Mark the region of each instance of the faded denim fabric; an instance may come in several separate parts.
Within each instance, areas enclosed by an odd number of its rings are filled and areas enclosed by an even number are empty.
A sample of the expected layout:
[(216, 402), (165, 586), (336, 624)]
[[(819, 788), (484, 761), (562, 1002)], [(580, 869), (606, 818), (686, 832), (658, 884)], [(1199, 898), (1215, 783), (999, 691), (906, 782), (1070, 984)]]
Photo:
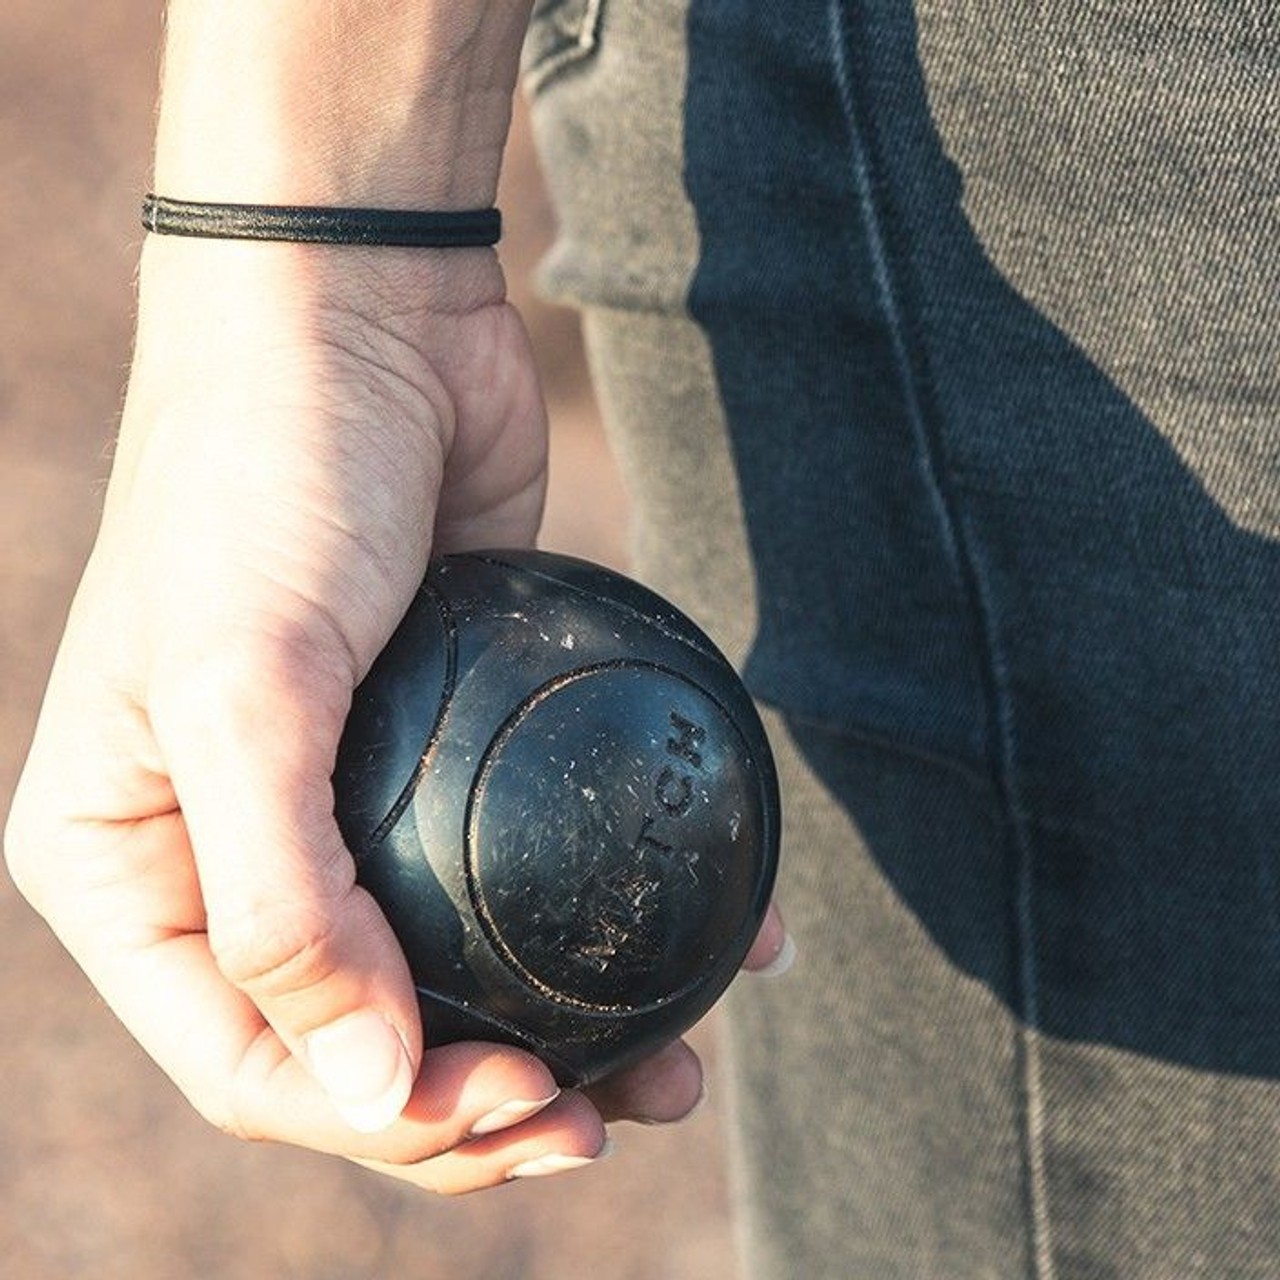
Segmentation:
[(781, 898), (803, 958), (790, 976), (734, 991), (731, 1060), (745, 1266), (758, 1277), (1262, 1278), (1280, 1275), (1280, 172), (1280, 13), (1263, 2), (1026, 0), (585, 0), (541, 4), (529, 50), (537, 127), (563, 230), (544, 271), (548, 290), (582, 305), (602, 402), (636, 497), (638, 570), (721, 638), (772, 715), (787, 809)]

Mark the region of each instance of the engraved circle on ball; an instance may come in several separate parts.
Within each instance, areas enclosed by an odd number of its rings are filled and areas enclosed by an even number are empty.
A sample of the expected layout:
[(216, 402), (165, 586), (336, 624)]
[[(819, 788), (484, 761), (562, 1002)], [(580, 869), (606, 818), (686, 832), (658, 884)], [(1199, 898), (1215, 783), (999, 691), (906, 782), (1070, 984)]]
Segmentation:
[(501, 958), (521, 979), (552, 1000), (601, 1013), (635, 1013), (666, 1004), (697, 986), (730, 946), (745, 947), (764, 821), (761, 785), (744, 739), (719, 703), (707, 692), (666, 668), (624, 661), (583, 669), (551, 682), (527, 699), (499, 731), (485, 755), (468, 808), (466, 861), (468, 888), (477, 917)]

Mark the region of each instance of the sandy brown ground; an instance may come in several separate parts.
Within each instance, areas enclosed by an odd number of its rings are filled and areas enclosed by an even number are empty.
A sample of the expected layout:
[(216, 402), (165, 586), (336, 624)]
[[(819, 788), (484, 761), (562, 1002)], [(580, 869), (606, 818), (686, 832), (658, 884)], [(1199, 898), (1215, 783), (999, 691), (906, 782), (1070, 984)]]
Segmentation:
[[(0, 1272), (9, 1280), (316, 1280), (394, 1277), (398, 1280), (727, 1280), (733, 1274), (715, 1102), (688, 1125), (669, 1132), (622, 1127), (613, 1159), (598, 1169), (451, 1202), (432, 1201), (339, 1162), (279, 1148), (241, 1146), (206, 1129), (128, 1038), (0, 872)], [(0, 817), (7, 809), (71, 591), (91, 543), (128, 354), (138, 201), (146, 185), (159, 0), (110, 0), (91, 6), (64, 0), (5, 0), (0, 19), (0, 467)], [(595, 423), (571, 316), (531, 306), (528, 312), (546, 372), (555, 428), (556, 481), (545, 541), (611, 561), (620, 558), (623, 499)], [(551, 230), (526, 143), (517, 139), (503, 197), (510, 233), (504, 250), (517, 296), (527, 298), (529, 267)], [(574, 478), (587, 474), (592, 501), (575, 496)], [(697, 1043), (711, 1053), (705, 1028)]]

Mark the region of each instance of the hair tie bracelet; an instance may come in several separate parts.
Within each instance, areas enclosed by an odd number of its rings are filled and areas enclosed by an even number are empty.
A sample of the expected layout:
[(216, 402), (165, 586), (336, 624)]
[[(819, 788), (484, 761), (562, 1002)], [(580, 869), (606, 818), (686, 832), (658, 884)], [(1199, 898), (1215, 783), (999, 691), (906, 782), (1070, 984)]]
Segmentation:
[(256, 205), (182, 201), (148, 193), (142, 204), (142, 221), (147, 230), (157, 234), (346, 245), (439, 248), (485, 247), (498, 243), (501, 233), (501, 214), (497, 208), (455, 211), (420, 211), (366, 208)]

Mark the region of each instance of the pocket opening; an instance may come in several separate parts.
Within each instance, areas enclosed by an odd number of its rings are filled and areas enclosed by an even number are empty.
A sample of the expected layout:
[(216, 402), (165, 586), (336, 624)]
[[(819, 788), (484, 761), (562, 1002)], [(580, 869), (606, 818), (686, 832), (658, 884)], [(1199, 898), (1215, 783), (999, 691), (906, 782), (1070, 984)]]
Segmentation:
[(537, 0), (532, 12), (522, 59), (522, 79), (526, 93), (534, 95), (565, 71), (593, 55), (598, 47), (601, 22), (605, 0)]

